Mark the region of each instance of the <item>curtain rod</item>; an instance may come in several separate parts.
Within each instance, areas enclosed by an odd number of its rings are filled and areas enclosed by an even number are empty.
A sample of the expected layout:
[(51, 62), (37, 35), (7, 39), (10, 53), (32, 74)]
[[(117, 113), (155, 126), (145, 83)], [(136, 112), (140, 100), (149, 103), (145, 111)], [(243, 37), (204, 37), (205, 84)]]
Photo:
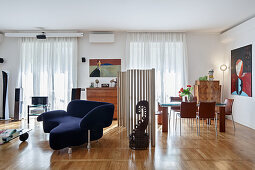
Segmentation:
[[(84, 35), (84, 33), (49, 33), (45, 32), (45, 35), (48, 37), (83, 37)], [(37, 32), (33, 33), (5, 33), (5, 36), (8, 37), (36, 37), (38, 35), (42, 34), (42, 32)]]

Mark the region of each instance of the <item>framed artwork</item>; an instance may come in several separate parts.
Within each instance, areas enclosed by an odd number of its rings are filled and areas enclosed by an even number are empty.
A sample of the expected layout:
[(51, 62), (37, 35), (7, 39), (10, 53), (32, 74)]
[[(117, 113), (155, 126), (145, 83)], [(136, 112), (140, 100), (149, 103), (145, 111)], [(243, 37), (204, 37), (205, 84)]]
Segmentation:
[(234, 95), (247, 96), (252, 97), (252, 45), (249, 45), (247, 46), (232, 50), (231, 53), (231, 94)]
[(121, 59), (90, 59), (89, 62), (89, 71), (90, 77), (117, 77), (119, 71), (120, 73), (121, 69)]

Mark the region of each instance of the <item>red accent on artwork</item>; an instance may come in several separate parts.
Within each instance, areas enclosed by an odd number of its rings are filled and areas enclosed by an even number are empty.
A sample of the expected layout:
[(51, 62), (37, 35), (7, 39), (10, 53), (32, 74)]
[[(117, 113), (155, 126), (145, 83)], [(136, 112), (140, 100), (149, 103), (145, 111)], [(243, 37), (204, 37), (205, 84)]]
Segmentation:
[(251, 73), (245, 73), (245, 75), (244, 76), (240, 78), (243, 82), (243, 90), (247, 95), (251, 97), (252, 96), (251, 91), (252, 87), (251, 89)]
[(235, 74), (237, 73), (235, 73), (231, 75), (231, 95), (235, 90), (236, 92), (236, 82), (238, 78), (239, 77)]
[[(243, 81), (243, 87), (242, 91), (244, 91), (247, 95), (251, 97), (252, 96), (251, 92), (252, 94), (251, 89), (251, 73), (244, 73), (244, 76), (239, 78)], [(236, 74), (232, 74), (231, 79), (231, 92), (232, 94), (235, 90), (236, 92), (236, 82), (238, 78)]]
[(89, 62), (89, 66), (96, 66), (98, 61), (102, 62), (100, 63), (102, 64), (109, 63), (107, 64), (117, 65), (121, 65), (121, 59), (90, 59)]

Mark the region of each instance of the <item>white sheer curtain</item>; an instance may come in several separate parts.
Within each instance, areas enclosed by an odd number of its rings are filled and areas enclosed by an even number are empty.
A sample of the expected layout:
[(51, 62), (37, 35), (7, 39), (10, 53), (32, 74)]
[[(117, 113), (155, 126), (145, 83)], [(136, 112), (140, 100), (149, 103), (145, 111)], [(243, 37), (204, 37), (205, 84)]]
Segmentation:
[(156, 100), (162, 102), (169, 101), (169, 96), (177, 96), (180, 88), (185, 86), (187, 82), (187, 61), (186, 44), (185, 33), (144, 33), (134, 32), (127, 34), (127, 69), (148, 69), (155, 68), (156, 72)]
[(25, 117), (27, 113), (27, 105), (31, 103), (31, 96), (48, 96), (48, 101), (50, 105), (50, 109), (66, 109), (66, 107), (71, 98), (71, 88), (76, 87), (77, 83), (77, 38), (48, 38), (45, 40), (38, 40), (35, 38), (22, 38), (20, 42), (20, 85), (23, 89), (23, 117)]

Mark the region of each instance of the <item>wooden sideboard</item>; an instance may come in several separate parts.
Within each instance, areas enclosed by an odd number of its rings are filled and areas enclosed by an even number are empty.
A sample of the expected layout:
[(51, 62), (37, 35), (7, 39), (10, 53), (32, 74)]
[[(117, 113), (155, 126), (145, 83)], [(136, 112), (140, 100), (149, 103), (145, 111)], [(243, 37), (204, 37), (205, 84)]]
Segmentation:
[(197, 98), (197, 101), (200, 102), (215, 102), (220, 103), (221, 101), (221, 84), (220, 86), (219, 81), (199, 81), (197, 80), (194, 87), (194, 94)]
[(106, 102), (114, 104), (115, 109), (114, 112), (113, 119), (117, 119), (117, 88), (113, 87), (107, 87), (105, 88), (86, 88), (87, 98), (87, 100), (94, 101)]

